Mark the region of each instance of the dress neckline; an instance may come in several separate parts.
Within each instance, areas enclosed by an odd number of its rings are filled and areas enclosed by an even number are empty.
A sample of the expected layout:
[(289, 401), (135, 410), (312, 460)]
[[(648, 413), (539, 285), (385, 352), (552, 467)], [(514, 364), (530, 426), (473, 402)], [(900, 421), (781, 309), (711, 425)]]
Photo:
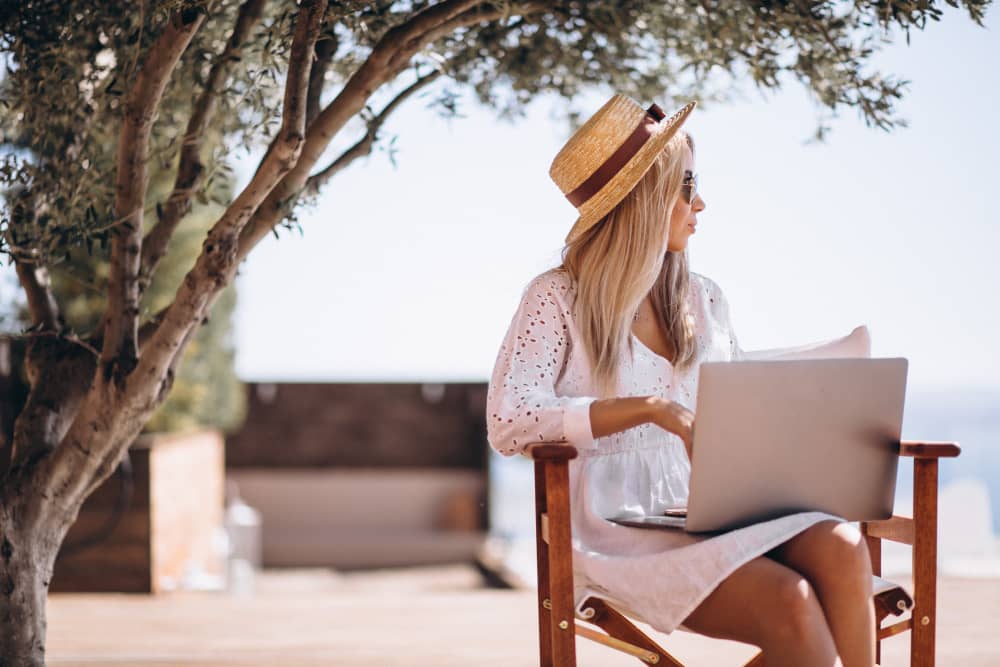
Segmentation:
[(649, 355), (667, 364), (671, 368), (673, 368), (673, 364), (670, 360), (648, 347), (640, 338), (630, 331), (631, 339), (643, 350)]

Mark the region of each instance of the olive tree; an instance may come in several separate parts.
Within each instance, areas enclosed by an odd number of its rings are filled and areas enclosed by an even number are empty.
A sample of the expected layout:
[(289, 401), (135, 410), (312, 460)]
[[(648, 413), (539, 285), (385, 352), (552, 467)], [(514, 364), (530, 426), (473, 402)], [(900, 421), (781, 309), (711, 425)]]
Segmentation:
[[(325, 0), (106, 0), (25, 0), (0, 4), (0, 48), (6, 73), (0, 85), (0, 173), (5, 199), (0, 214), (0, 249), (12, 263), (33, 323), (12, 335), (27, 340), (25, 359), (30, 391), (14, 419), (0, 480), (0, 665), (44, 664), (45, 598), (56, 553), (82, 502), (114, 469), (127, 447), (170, 391), (180, 357), (247, 255), (267, 235), (297, 225), (295, 209), (319, 195), (333, 176), (378, 146), (386, 119), (421, 90), (446, 114), (464, 90), (503, 116), (516, 117), (523, 105), (538, 94), (553, 94), (571, 102), (579, 92), (597, 87), (668, 105), (686, 99), (720, 100), (743, 81), (773, 89), (798, 79), (813, 96), (821, 113), (817, 134), (823, 136), (826, 118), (850, 108), (872, 127), (889, 130), (903, 123), (897, 108), (906, 82), (871, 68), (871, 57), (892, 37), (940, 19), (943, 9), (934, 0), (768, 1), (391, 0), (332, 2)], [(247, 185), (221, 201), (221, 212), (205, 235), (199, 253), (167, 307), (143, 309), (142, 296), (195, 201), (219, 197), (212, 178), (230, 173), (234, 150), (266, 149)], [(92, 330), (78, 331), (67, 325), (50, 281), (70, 249), (96, 246), (108, 252), (102, 316)], [(176, 166), (170, 195), (150, 202), (147, 174), (156, 162)], [(981, 24), (988, 0), (948, 0)], [(224, 139), (204, 150), (213, 132)]]

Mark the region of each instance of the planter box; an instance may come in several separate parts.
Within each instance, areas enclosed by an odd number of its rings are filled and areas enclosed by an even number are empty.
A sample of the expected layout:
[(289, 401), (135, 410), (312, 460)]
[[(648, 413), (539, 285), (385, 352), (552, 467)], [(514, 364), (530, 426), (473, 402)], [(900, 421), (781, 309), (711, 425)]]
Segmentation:
[[(223, 523), (224, 501), (224, 436), (213, 429), (193, 433), (140, 436), (130, 449), (134, 484), (131, 501), (110, 535), (98, 543), (74, 552), (58, 555), (50, 588), (51, 592), (122, 592), (155, 593), (177, 588), (186, 574), (193, 571), (221, 577), (225, 563), (224, 557), (218, 554), (213, 541)], [(117, 474), (113, 474), (86, 501), (64, 542), (63, 550), (103, 530), (112, 516), (119, 501), (121, 485)]]

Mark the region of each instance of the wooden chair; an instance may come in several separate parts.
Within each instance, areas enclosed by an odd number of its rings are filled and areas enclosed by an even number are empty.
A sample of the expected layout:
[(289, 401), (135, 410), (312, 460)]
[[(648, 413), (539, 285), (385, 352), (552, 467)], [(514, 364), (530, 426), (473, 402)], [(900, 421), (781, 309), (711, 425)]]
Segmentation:
[[(683, 667), (681, 663), (630, 622), (623, 614), (599, 598), (591, 597), (584, 601), (579, 620), (574, 612), (568, 462), (577, 456), (576, 448), (567, 444), (536, 443), (527, 447), (526, 454), (535, 461), (535, 509), (538, 577), (538, 607), (540, 662), (541, 667), (575, 667), (575, 636), (579, 635), (633, 656), (647, 664)], [(861, 530), (868, 544), (875, 576), (876, 640), (877, 661), (880, 661), (881, 640), (909, 630), (911, 634), (911, 666), (934, 666), (935, 658), (938, 458), (959, 456), (960, 448), (955, 442), (901, 442), (900, 455), (914, 459), (913, 518), (895, 516), (883, 521), (862, 522)], [(881, 542), (884, 538), (913, 546), (913, 597), (897, 585), (877, 577), (881, 572)], [(901, 616), (908, 610), (910, 617), (885, 627), (881, 624), (888, 615)], [(745, 667), (763, 665), (763, 656), (759, 652)]]

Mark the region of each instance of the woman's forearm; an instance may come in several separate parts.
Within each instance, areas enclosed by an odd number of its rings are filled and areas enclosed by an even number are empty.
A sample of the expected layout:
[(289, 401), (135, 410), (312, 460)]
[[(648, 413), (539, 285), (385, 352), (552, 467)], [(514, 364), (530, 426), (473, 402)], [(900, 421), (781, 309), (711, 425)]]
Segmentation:
[(650, 422), (656, 401), (663, 400), (652, 396), (641, 396), (604, 399), (595, 400), (590, 407), (590, 418), (592, 435), (596, 439)]
[(687, 408), (673, 401), (657, 396), (641, 396), (606, 399), (600, 399), (591, 403), (590, 410), (591, 432), (595, 439), (647, 423), (651, 423), (679, 436), (683, 441), (689, 459), (692, 455), (694, 414)]

